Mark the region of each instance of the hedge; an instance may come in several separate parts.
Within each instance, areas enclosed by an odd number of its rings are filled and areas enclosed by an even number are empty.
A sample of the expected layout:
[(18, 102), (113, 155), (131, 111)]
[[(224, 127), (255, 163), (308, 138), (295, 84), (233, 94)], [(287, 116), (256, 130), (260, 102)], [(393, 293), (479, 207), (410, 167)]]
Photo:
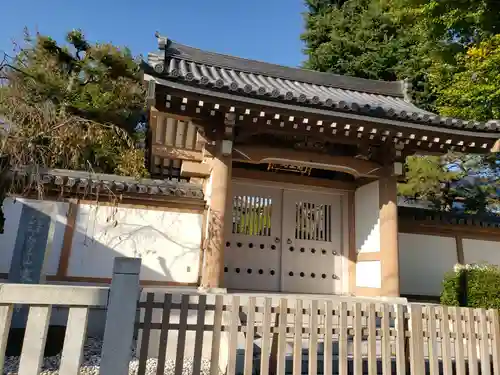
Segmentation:
[(457, 265), (452, 272), (446, 273), (443, 283), (443, 288), (440, 300), (443, 305), (468, 307), (477, 308), (491, 308), (500, 309), (500, 267), (487, 264), (474, 264), (472, 265)]

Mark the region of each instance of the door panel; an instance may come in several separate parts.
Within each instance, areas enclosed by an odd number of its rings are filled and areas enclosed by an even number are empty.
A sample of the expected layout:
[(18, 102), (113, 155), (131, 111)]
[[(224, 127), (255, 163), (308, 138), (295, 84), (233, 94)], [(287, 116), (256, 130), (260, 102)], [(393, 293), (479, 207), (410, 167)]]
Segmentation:
[(282, 240), (283, 244), (281, 285), (283, 292), (300, 293), (319, 293), (332, 294), (341, 292), (342, 248), (341, 203), (341, 197), (333, 194), (310, 193), (299, 191), (285, 190), (283, 197), (283, 233)]
[(279, 291), (281, 270), (280, 269), (281, 240), (282, 190), (277, 188), (260, 187), (247, 184), (232, 183), (232, 198), (228, 203), (228, 212), (232, 215), (227, 215), (225, 239), (227, 239), (224, 257), (225, 263), (224, 283), (226, 288), (233, 289), (271, 291)]

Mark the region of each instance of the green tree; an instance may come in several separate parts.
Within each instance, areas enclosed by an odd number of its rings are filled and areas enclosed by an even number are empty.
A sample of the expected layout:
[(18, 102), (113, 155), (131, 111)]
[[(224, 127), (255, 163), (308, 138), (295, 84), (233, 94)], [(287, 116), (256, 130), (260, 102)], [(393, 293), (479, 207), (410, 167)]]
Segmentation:
[(420, 102), (422, 98), (428, 101), (429, 93), (427, 89), (425, 72), (431, 61), (420, 31), (416, 26), (417, 22), (416, 12), (408, 11), (405, 2), (401, 0), (348, 0), (344, 1), (326, 0), (306, 0), (308, 11), (305, 15), (306, 30), (301, 37), (305, 44), (305, 52), (308, 58), (304, 65), (310, 69), (372, 79), (390, 80), (409, 79), (413, 82), (415, 100)]
[[(129, 50), (116, 47), (110, 44), (90, 44), (79, 30), (67, 34), (68, 45), (60, 46), (50, 37), (39, 35), (33, 38), (26, 34), (26, 44), (3, 70), (4, 83), (0, 89), (0, 117), (5, 124), (1, 152), (17, 165), (31, 165), (77, 169), (92, 169), (96, 171), (141, 176), (145, 173), (142, 150), (135, 149), (136, 127), (143, 115), (145, 101), (138, 60), (134, 59)], [(138, 159), (133, 167), (130, 159)]]
[[(473, 120), (486, 121), (493, 119), (500, 119), (500, 35), (486, 37), (481, 42), (470, 45), (466, 51), (457, 56), (457, 63), (453, 74), (440, 70), (434, 70), (431, 78), (441, 89), (435, 105), (443, 115)], [(482, 197), (489, 205), (495, 206), (499, 204), (500, 179), (500, 154), (495, 153), (482, 157), (470, 158), (469, 163), (469, 170), (480, 172), (477, 178), (479, 184), (475, 185), (478, 200)], [(470, 206), (475, 201), (469, 197)], [(470, 191), (464, 191), (465, 196)]]
[(137, 137), (144, 136), (135, 129), (144, 115), (145, 97), (138, 61), (126, 48), (119, 48), (110, 44), (89, 43), (81, 31), (75, 30), (67, 34), (67, 45), (60, 45), (49, 37), (41, 35), (31, 37), (26, 31), (25, 44), (16, 50), (16, 55), (0, 67), (0, 116), (1, 132), (0, 154), (5, 161), (4, 169), (28, 165), (35, 171), (39, 168), (62, 168), (110, 173), (140, 177), (147, 175), (144, 160), (144, 151), (135, 147)]
[(398, 184), (398, 194), (409, 199), (430, 201), (438, 210), (451, 210), (456, 199), (457, 193), (452, 184), (458, 181), (463, 175), (462, 171), (452, 170), (446, 167), (441, 157), (433, 156), (412, 156), (407, 158), (407, 170), (405, 183)]
[[(474, 0), (470, 1), (434, 0), (305, 0), (308, 10), (305, 15), (306, 29), (302, 36), (307, 57), (305, 66), (310, 69), (374, 79), (393, 80), (410, 79), (413, 85), (413, 98), (417, 105), (447, 115), (483, 120), (496, 117), (495, 112), (496, 88), (493, 77), (498, 71), (498, 67), (483, 75), (491, 85), (487, 88), (474, 87), (474, 80), (482, 71), (464, 66), (463, 52), (473, 43), (488, 37), (500, 27), (500, 20), (497, 16), (500, 3), (495, 1)], [(486, 205), (491, 203), (491, 194), (498, 195), (487, 179), (496, 179), (497, 161), (455, 154), (440, 158), (409, 158), (407, 163), (408, 181), (399, 186), (400, 194), (410, 198), (429, 199), (440, 209), (452, 209), (454, 199), (464, 203), (468, 210), (475, 212), (484, 211)], [(472, 175), (480, 183), (469, 186), (459, 183), (460, 178)], [(469, 99), (461, 93), (465, 91), (475, 98)], [(450, 85), (459, 78), (464, 75), (458, 84)], [(500, 65), (492, 58), (490, 63)]]

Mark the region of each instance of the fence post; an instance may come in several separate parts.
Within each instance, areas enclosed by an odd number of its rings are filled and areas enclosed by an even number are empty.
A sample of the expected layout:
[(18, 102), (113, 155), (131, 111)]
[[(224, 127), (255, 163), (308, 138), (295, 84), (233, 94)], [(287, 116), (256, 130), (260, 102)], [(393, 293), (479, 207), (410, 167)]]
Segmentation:
[(131, 357), (131, 352), (137, 307), (137, 302), (140, 294), (139, 277), (141, 265), (141, 260), (137, 258), (128, 258), (120, 257), (115, 259), (113, 269), (113, 275), (109, 295), (101, 359), (100, 374), (105, 375), (124, 375), (128, 374), (129, 364)]

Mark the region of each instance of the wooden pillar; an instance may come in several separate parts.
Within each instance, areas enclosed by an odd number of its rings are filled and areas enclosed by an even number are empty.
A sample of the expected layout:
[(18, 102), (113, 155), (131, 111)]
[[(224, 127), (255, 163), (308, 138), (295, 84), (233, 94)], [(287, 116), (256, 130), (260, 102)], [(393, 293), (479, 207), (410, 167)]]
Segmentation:
[(392, 169), (389, 169), (381, 178), (379, 182), (380, 235), (381, 277), (382, 281), (381, 286), (383, 296), (400, 296), (399, 275), (399, 260), (398, 237), (398, 220), (397, 197), (397, 183), (396, 176), (392, 176)]
[(204, 266), (202, 274), (201, 287), (206, 288), (220, 288), (222, 283), (224, 264), (224, 251), (225, 247), (224, 230), (225, 219), (228, 195), (230, 195), (231, 171), (231, 166), (232, 160), (231, 155), (224, 155), (222, 151), (222, 140), (217, 140), (215, 147), (216, 151), (212, 163), (211, 178), (211, 189), (208, 217), (208, 230), (204, 261)]

